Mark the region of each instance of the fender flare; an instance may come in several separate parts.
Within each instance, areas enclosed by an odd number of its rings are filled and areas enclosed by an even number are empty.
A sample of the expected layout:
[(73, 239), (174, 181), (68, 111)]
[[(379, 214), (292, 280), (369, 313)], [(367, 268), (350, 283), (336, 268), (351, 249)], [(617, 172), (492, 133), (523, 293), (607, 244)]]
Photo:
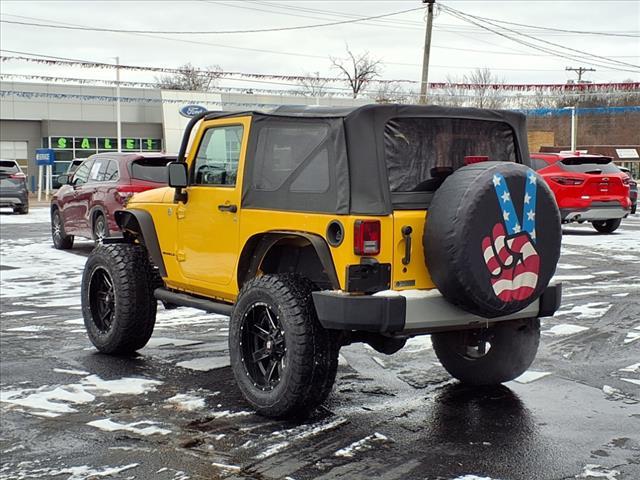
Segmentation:
[(326, 241), (319, 235), (307, 232), (278, 230), (265, 232), (252, 236), (245, 244), (238, 263), (238, 271), (237, 278), (239, 288), (241, 288), (244, 282), (248, 279), (255, 277), (261, 264), (268, 252), (279, 242), (284, 239), (291, 238), (295, 238), (307, 240), (314, 249), (328, 277), (333, 289), (337, 290), (341, 289), (329, 247)]
[(161, 276), (166, 278), (167, 274), (152, 216), (147, 211), (134, 209), (127, 210), (119, 210), (114, 213), (115, 220), (125, 236), (132, 235), (138, 239), (146, 248), (153, 262), (158, 269)]

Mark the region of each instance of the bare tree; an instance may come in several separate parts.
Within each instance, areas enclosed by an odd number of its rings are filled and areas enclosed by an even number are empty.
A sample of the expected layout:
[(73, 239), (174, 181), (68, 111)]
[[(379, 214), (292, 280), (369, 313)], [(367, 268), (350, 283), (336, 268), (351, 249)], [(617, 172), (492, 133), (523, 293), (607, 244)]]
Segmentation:
[(216, 65), (210, 66), (204, 69), (199, 69), (193, 66), (190, 62), (181, 66), (175, 74), (161, 76), (156, 78), (156, 83), (159, 88), (173, 90), (201, 91), (206, 92), (215, 86), (217, 80), (220, 76), (222, 72), (221, 67)]
[(306, 96), (315, 97), (322, 97), (327, 95), (327, 91), (326, 86), (328, 82), (320, 77), (319, 72), (316, 72), (312, 75), (305, 72), (305, 78), (300, 79), (298, 83), (301, 87), (301, 93)]
[(373, 91), (371, 96), (375, 99), (376, 103), (386, 104), (393, 103), (411, 103), (411, 97), (410, 92), (408, 92), (398, 83), (385, 82), (379, 84), (378, 88), (374, 91)]
[(354, 54), (347, 45), (346, 50), (348, 58), (339, 58), (329, 57), (335, 69), (339, 70), (345, 81), (349, 86), (352, 92), (353, 98), (357, 98), (374, 78), (379, 76), (382, 66), (381, 60), (371, 58), (368, 51), (358, 54)]
[(463, 76), (462, 83), (469, 84), (473, 94), (472, 105), (479, 108), (498, 108), (503, 105), (502, 95), (504, 94), (491, 85), (505, 83), (504, 79), (495, 77), (488, 68), (478, 68), (470, 73)]

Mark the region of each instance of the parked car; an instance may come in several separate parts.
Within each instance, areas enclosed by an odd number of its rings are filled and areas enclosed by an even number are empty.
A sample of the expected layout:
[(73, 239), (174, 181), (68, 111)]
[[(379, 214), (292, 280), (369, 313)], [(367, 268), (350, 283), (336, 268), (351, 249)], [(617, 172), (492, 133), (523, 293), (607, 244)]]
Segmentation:
[(11, 207), (15, 213), (23, 214), (27, 214), (29, 210), (28, 192), (26, 175), (22, 171), (16, 161), (12, 160), (0, 160), (0, 207)]
[(143, 348), (153, 333), (158, 301), (229, 315), (229, 360), (238, 386), (248, 403), (259, 413), (271, 417), (297, 417), (310, 413), (328, 397), (336, 376), (340, 347), (363, 341), (382, 354), (394, 354), (413, 336), (431, 334), (435, 354), (450, 374), (469, 385), (494, 385), (517, 378), (532, 364), (540, 341), (540, 317), (552, 316), (560, 304), (561, 284), (550, 284), (562, 248), (560, 215), (552, 192), (529, 165), (524, 114), (506, 111), (407, 105), (368, 105), (348, 108), (282, 106), (271, 112), (205, 112), (192, 118), (184, 134), (179, 160), (168, 165), (170, 187), (136, 194), (115, 216), (124, 234), (95, 248), (86, 261), (81, 288), (82, 311), (88, 336), (99, 352), (124, 355)]
[(619, 227), (623, 218), (627, 217), (631, 210), (630, 191), (630, 177), (619, 170), (610, 157), (600, 155), (584, 154), (580, 152), (564, 152), (560, 153), (539, 153), (531, 154), (532, 163), (537, 171), (545, 180), (555, 195), (563, 223), (578, 222), (590, 222), (597, 231), (603, 233), (612, 233)]
[(118, 153), (103, 153), (94, 155), (85, 160), (72, 175), (60, 175), (59, 179), (62, 185), (53, 197), (51, 204), (51, 227), (54, 246), (59, 249), (70, 249), (73, 245), (74, 235), (93, 239), (98, 242), (120, 230), (114, 219), (114, 212), (124, 206), (129, 197), (135, 193), (164, 186), (167, 182), (167, 164), (176, 157), (162, 154)]
[(632, 204), (631, 209), (631, 214), (635, 214), (637, 210), (638, 192), (638, 185), (637, 181), (633, 178), (629, 169), (625, 167), (618, 167), (622, 172), (626, 173), (629, 177), (630, 195), (630, 199)]

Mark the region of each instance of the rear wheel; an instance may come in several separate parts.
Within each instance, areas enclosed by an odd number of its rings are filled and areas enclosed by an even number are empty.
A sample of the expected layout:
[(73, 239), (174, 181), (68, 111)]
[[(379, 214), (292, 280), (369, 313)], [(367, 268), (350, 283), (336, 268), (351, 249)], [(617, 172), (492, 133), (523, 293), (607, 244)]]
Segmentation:
[(52, 213), (51, 225), (52, 233), (52, 238), (55, 249), (68, 249), (72, 248), (74, 240), (74, 235), (68, 235), (65, 233), (64, 224), (61, 216), (59, 211), (56, 207)]
[(231, 317), (229, 344), (232, 368), (239, 387), (247, 401), (262, 415), (277, 418), (308, 415), (327, 398), (335, 380), (339, 347), (336, 336), (321, 326), (317, 319), (311, 296), (313, 287), (310, 281), (297, 275), (265, 275), (251, 280), (243, 287)]
[(534, 360), (538, 348), (540, 336), (540, 323), (538, 319), (521, 320), (502, 322), (485, 329), (464, 330), (432, 334), (432, 341), (434, 350), (442, 365), (450, 374), (464, 383), (472, 385), (494, 385), (512, 380), (526, 371)]
[(112, 354), (130, 354), (145, 346), (152, 334), (155, 323), (157, 303), (153, 295), (151, 269), (146, 250), (139, 245), (129, 244), (117, 244), (105, 245), (101, 244), (96, 247), (87, 259), (82, 280), (81, 292), (83, 317), (89, 338), (96, 348), (102, 352)]
[(593, 221), (592, 224), (597, 231), (601, 233), (612, 233), (619, 228), (621, 223), (622, 219), (608, 219), (610, 220), (598, 221)]
[(28, 214), (29, 210), (29, 206), (27, 205), (25, 206), (23, 206), (14, 208), (14, 213), (21, 214)]
[(96, 244), (101, 243), (103, 239), (108, 237), (109, 235), (106, 219), (104, 215), (99, 213), (97, 214), (93, 223), (93, 237)]

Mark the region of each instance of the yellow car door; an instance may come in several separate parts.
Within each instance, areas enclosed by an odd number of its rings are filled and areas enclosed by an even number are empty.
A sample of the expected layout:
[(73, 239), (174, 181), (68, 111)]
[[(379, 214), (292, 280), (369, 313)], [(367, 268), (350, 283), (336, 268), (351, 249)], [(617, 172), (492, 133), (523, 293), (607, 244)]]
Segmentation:
[(177, 208), (178, 228), (178, 244), (177, 259), (184, 275), (189, 281), (194, 292), (233, 300), (236, 287), (234, 271), (239, 249), (238, 243), (243, 169), (251, 116), (228, 119), (204, 121), (197, 134), (188, 159), (190, 180), (186, 191), (188, 200)]

